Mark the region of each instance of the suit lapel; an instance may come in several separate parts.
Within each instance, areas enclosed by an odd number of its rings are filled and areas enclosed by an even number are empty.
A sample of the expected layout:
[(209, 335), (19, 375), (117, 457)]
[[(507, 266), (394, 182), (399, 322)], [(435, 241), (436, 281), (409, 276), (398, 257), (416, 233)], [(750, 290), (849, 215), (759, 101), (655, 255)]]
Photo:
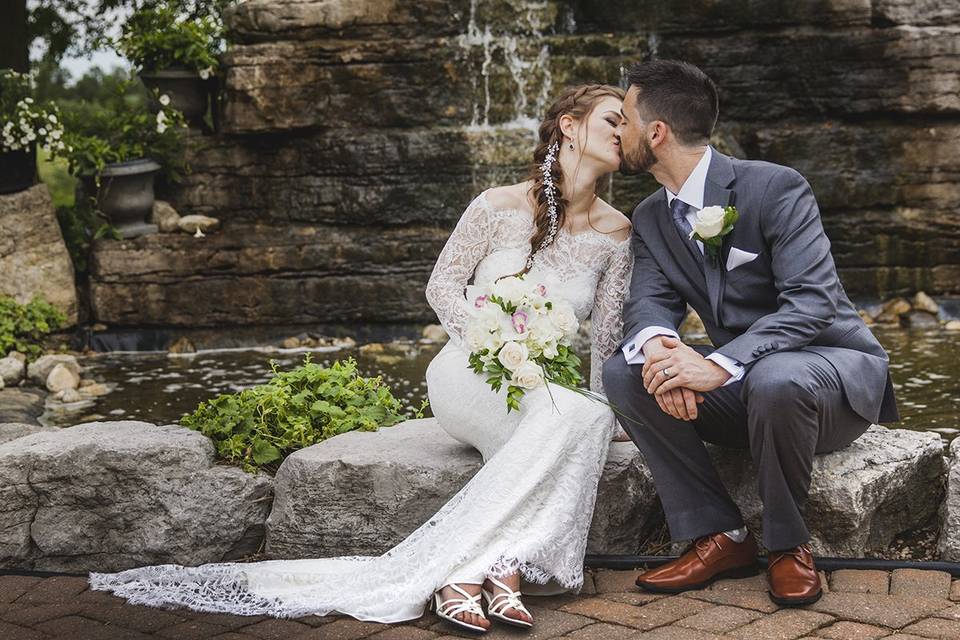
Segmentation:
[[(730, 158), (721, 154), (714, 149), (704, 188), (704, 207), (717, 205), (725, 208), (733, 203), (734, 192), (727, 188), (735, 176)], [(716, 265), (708, 256), (704, 255), (704, 272), (708, 295), (715, 325), (720, 327), (719, 309), (721, 302), (725, 272), (724, 260), (727, 246), (726, 240), (721, 247)]]

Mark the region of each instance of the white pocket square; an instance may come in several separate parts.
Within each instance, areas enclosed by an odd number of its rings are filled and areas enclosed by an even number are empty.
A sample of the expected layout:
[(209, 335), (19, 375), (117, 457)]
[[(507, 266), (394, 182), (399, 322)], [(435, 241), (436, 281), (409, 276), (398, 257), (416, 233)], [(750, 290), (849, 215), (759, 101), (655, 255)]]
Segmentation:
[(741, 250), (735, 247), (731, 247), (728, 256), (726, 264), (726, 270), (731, 271), (742, 265), (750, 262), (757, 258), (759, 254)]

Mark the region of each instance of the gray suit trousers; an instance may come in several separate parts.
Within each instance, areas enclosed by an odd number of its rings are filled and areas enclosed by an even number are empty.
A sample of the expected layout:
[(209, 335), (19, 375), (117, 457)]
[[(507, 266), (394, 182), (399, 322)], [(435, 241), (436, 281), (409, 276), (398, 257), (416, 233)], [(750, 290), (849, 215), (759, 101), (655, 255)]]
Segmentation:
[[(800, 350), (772, 353), (750, 365), (743, 379), (705, 394), (696, 421), (686, 422), (665, 414), (643, 386), (642, 364), (628, 365), (620, 351), (604, 364), (603, 385), (608, 399), (628, 418), (620, 417), (621, 424), (643, 454), (652, 472), (673, 540), (685, 540), (744, 526), (742, 515), (724, 487), (702, 442), (737, 448), (749, 448), (759, 476), (759, 493), (764, 507), (762, 521), (764, 546), (769, 550), (789, 549), (811, 539), (801, 513), (809, 491), (814, 454), (843, 448), (860, 436), (871, 424), (848, 407), (837, 372), (827, 359), (813, 352)], [(693, 348), (706, 355), (715, 349), (698, 346)]]

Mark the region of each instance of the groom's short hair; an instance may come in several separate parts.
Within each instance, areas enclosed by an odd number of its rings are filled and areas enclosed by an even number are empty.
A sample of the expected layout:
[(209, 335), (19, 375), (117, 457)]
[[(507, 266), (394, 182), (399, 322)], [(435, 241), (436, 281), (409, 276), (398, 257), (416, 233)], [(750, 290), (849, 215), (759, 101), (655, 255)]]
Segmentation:
[(661, 120), (667, 123), (680, 143), (687, 145), (704, 144), (708, 142), (718, 117), (718, 92), (715, 84), (701, 69), (689, 63), (670, 60), (654, 60), (633, 64), (629, 70), (627, 76), (629, 84), (638, 88), (637, 107), (641, 118), (648, 120)]

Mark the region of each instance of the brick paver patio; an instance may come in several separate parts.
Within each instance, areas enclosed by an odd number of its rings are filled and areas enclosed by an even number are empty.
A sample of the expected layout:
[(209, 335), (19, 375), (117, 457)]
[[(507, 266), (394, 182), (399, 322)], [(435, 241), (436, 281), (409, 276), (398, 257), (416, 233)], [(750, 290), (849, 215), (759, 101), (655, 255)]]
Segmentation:
[[(845, 570), (822, 576), (828, 591), (818, 603), (803, 609), (781, 609), (768, 600), (764, 576), (718, 582), (708, 589), (668, 597), (642, 593), (632, 584), (636, 571), (591, 570), (580, 596), (529, 597), (525, 600), (537, 620), (534, 630), (527, 632), (495, 624), (485, 636), (493, 640), (523, 636), (532, 640), (563, 638), (571, 640), (708, 640), (722, 638), (745, 640), (781, 640), (825, 638), (844, 640), (891, 638), (960, 638), (960, 581), (942, 572), (906, 569), (890, 572)], [(360, 622), (346, 617), (310, 617), (292, 620), (212, 614), (134, 606), (104, 592), (89, 591), (83, 577), (0, 576), (0, 640), (34, 640), (57, 638), (76, 640), (116, 640), (158, 638), (174, 640), (212, 639), (225, 640), (447, 640), (474, 635), (457, 632), (431, 614), (410, 623), (391, 625)]]

